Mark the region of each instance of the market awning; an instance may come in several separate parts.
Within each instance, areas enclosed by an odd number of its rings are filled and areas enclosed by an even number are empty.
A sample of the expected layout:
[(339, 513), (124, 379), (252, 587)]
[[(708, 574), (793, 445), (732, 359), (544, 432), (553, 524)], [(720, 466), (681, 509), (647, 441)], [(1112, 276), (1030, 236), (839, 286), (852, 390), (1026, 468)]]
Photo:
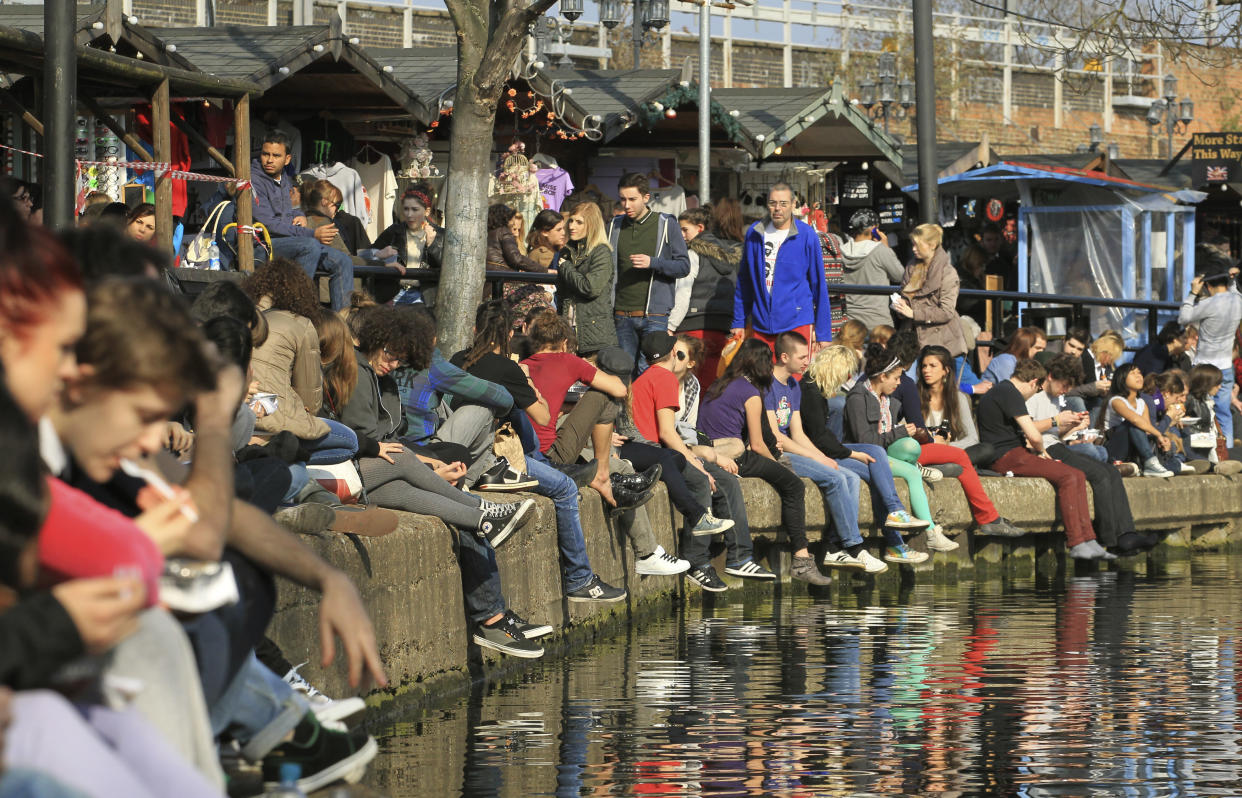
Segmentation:
[[(1033, 191), (1062, 189), (1070, 185), (1077, 185), (1140, 193), (1170, 193), (1170, 188), (1107, 175), (1102, 172), (1065, 167), (1040, 165), (1022, 162), (1023, 156), (1018, 156), (1011, 160), (945, 177), (937, 182), (943, 190), (966, 196), (997, 198), (1004, 201), (1018, 199), (1020, 195), (1019, 184)], [(903, 191), (909, 193), (917, 192), (918, 184), (903, 187)], [(1187, 201), (1197, 201), (1189, 197), (1196, 192), (1186, 192)], [(1178, 199), (1183, 192), (1174, 192)]]
[(365, 55), (375, 66), (381, 75), (385, 75), (398, 84), (414, 106), (413, 115), (423, 126), (429, 125), (439, 117), (445, 102), (451, 100), (455, 90), (457, 79), (457, 53), (455, 48), (447, 47), (425, 48), (365, 48)]
[(266, 90), (279, 83), (339, 45), (339, 20), (333, 25), (299, 26), (250, 26), (230, 25), (210, 27), (149, 28), (150, 33), (159, 39), (166, 51), (170, 49), (206, 74), (253, 82)]
[(746, 147), (756, 158), (807, 161), (856, 157), (883, 157), (900, 166), (903, 162), (901, 152), (893, 140), (877, 129), (863, 113), (843, 98), (839, 85), (827, 90), (820, 88), (770, 88), (720, 89), (712, 91), (712, 99), (731, 117), (737, 119), (750, 143)]

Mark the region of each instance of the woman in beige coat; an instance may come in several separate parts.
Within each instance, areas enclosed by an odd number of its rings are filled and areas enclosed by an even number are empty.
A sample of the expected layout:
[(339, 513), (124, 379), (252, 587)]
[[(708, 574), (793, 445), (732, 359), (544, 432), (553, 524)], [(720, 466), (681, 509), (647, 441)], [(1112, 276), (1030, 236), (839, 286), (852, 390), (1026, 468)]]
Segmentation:
[(243, 286), (265, 316), (269, 330), (268, 338), (252, 355), (253, 378), (259, 392), (275, 394), (276, 408), (269, 414), (260, 407), (255, 427), (257, 436), (268, 438), (287, 430), (300, 440), (301, 448), (309, 452), (309, 463), (327, 465), (351, 459), (357, 450), (357, 436), (345, 425), (318, 417), (323, 398), (323, 378), (317, 332), (310, 318), (323, 312), (315, 298), (314, 286), (300, 267), (288, 260), (277, 258), (254, 273)]
[(956, 308), (960, 285), (958, 276), (951, 264), (947, 253), (942, 247), (943, 229), (937, 224), (921, 224), (912, 231), (911, 240), (915, 260), (905, 268), (901, 296), (893, 304), (894, 311), (901, 318), (910, 319), (916, 331), (920, 346), (936, 345), (945, 347), (955, 358), (965, 353), (967, 348)]

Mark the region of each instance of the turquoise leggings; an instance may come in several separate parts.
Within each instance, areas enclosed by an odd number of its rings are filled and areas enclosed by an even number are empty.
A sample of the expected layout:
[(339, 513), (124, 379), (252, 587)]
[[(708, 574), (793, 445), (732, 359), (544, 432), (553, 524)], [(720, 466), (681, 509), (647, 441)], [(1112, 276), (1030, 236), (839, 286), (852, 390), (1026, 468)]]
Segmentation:
[[(888, 447), (889, 463), (893, 475), (902, 479), (906, 482), (910, 497), (911, 514), (917, 519), (931, 522), (933, 520), (920, 469), (918, 465), (899, 458), (895, 452), (896, 442)], [(909, 446), (908, 442), (902, 446)]]

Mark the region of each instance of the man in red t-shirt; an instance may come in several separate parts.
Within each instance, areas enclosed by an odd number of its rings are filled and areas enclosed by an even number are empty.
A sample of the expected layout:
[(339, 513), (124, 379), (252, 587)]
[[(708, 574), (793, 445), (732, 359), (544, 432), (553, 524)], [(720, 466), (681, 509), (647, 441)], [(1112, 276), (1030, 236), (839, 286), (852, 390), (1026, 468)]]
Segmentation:
[[(574, 464), (589, 441), (594, 449), (598, 471), (589, 485), (597, 490), (609, 505), (616, 506), (608, 471), (617, 406), (613, 400), (625, 397), (627, 388), (618, 377), (601, 372), (588, 362), (566, 350), (572, 330), (564, 319), (554, 313), (542, 313), (531, 322), (528, 334), (537, 352), (521, 363), (537, 389), (546, 399), (550, 413), (549, 423), (541, 425), (532, 422), (542, 451), (553, 464), (564, 465)], [(557, 423), (569, 387), (580, 381), (589, 386), (562, 423)]]
[[(747, 578), (774, 579), (774, 574), (753, 561), (753, 548), (750, 538), (743, 497), (736, 476), (717, 464), (706, 462), (689, 449), (676, 427), (676, 415), (680, 407), (680, 379), (687, 373), (689, 361), (685, 345), (669, 334), (657, 331), (647, 335), (641, 343), (643, 354), (652, 365), (633, 382), (631, 408), (634, 424), (645, 440), (686, 458), (679, 474), (671, 475), (666, 465), (662, 477), (675, 501), (677, 490), (687, 490), (692, 500), (706, 508), (720, 509), (723, 517), (719, 519), (709, 511), (697, 524), (691, 518), (683, 537), (681, 553), (692, 565), (688, 575), (706, 590), (720, 592), (725, 586), (711, 566), (706, 535), (724, 531), (727, 541), (726, 573)], [(633, 462), (633, 453), (623, 446), (620, 454)]]

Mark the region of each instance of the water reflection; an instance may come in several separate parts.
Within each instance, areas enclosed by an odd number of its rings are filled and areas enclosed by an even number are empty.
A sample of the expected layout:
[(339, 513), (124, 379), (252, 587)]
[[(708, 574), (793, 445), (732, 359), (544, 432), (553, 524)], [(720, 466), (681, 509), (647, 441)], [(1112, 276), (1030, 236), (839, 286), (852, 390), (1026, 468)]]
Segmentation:
[(370, 783), (394, 796), (514, 796), (655, 795), (665, 796), (1062, 795), (1240, 795), (1237, 644), (1242, 583), (1239, 566), (1225, 556), (1204, 556), (1162, 577), (1115, 571), (1056, 582), (919, 587), (890, 601), (863, 594), (816, 600), (806, 596), (745, 597), (738, 603), (688, 611), (657, 625), (593, 647), (579, 656), (543, 665), (520, 683), (475, 693), (461, 702), (379, 731), (383, 751)]

